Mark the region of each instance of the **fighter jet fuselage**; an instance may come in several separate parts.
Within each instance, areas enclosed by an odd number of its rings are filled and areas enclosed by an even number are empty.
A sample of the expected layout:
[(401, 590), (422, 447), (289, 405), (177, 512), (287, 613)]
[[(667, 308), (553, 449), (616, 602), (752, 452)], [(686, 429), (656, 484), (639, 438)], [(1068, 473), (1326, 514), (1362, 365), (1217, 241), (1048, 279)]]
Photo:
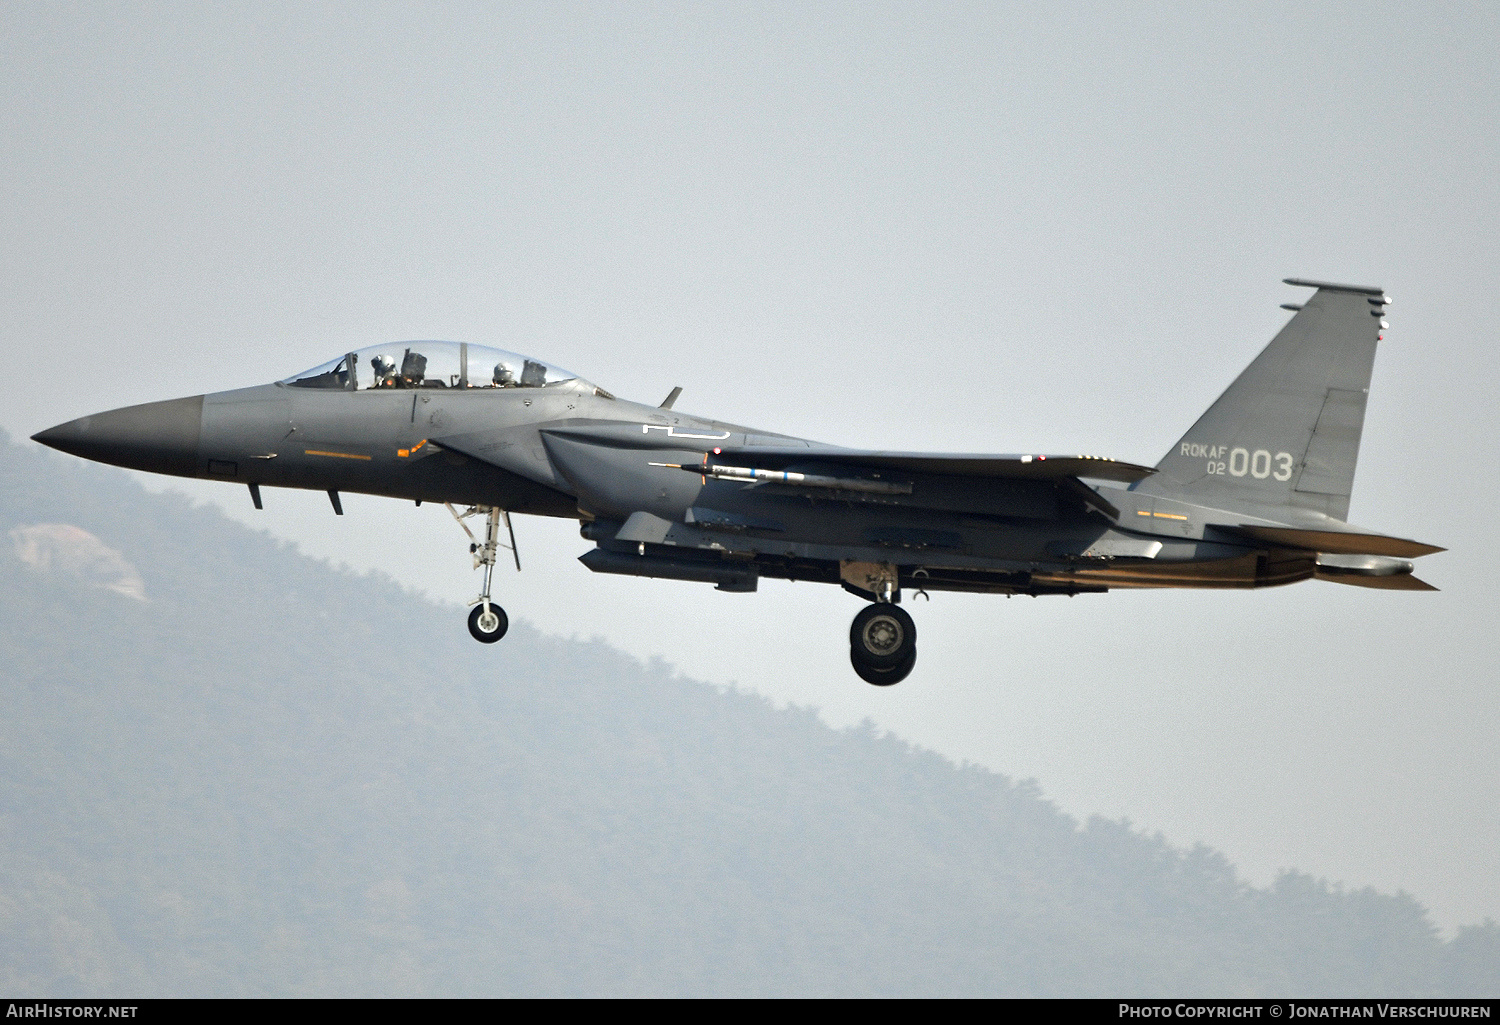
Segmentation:
[(833, 582), (869, 601), (851, 629), (851, 663), (862, 678), (882, 686), (906, 677), (915, 661), (915, 625), (899, 605), (903, 592), (953, 590), (1025, 595), (1076, 594), (1125, 587), (1256, 588), (1315, 578), (1389, 589), (1428, 590), (1405, 560), (1442, 549), (1353, 527), (1345, 522), (1375, 349), (1387, 300), (1380, 289), (1294, 281), (1317, 290), (1270, 345), (1155, 468), (1091, 457), (886, 452), (822, 444), (675, 411), (676, 390), (661, 407), (630, 402), (538, 360), (464, 342), (412, 342), (370, 347), (274, 384), (129, 407), (75, 420), (34, 436), (36, 440), (76, 455), (144, 470), (247, 484), (258, 508), (263, 487), (327, 490), (337, 512), (341, 491), (460, 506), (485, 520), (472, 548), (486, 574), (469, 626), (478, 640), (499, 640), (505, 615), (490, 601), (491, 575), (510, 512), (576, 518), (594, 547), (581, 558), (592, 571), (710, 582), (725, 591), (754, 591), (761, 577)]

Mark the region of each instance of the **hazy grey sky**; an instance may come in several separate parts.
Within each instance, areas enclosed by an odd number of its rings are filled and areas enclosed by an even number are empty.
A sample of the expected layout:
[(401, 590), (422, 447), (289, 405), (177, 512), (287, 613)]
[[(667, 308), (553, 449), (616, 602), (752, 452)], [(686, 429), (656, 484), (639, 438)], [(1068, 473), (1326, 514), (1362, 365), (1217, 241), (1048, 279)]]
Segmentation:
[[(858, 602), (834, 588), (766, 581), (758, 595), (721, 595), (705, 585), (593, 577), (573, 560), (588, 548), (569, 521), (518, 520), (524, 572), (498, 578), (505, 607), (549, 632), (598, 636), (693, 675), (820, 707), (834, 724), (870, 719), (920, 744), (1040, 782), (1069, 812), (1124, 815), (1179, 842), (1210, 842), (1259, 882), (1282, 866), (1418, 895), (1446, 925), (1500, 916), (1500, 676), (1497, 663), (1496, 302), (1500, 295), (1500, 9), (1492, 5), (1088, 5), (910, 4), (26, 4), (0, 2), (0, 346), (11, 383), (0, 423), (19, 436), (103, 408), (265, 382), (373, 342), (437, 336), (530, 352), (643, 402), (685, 386), (678, 408), (834, 442), (907, 449), (1085, 452), (1153, 463), (1283, 324), (1291, 274), (1386, 286), (1395, 301), (1376, 369), (1351, 517), (1368, 527), (1451, 547), (1420, 566), (1440, 595), (1386, 593), (1314, 582), (1260, 593), (1130, 593), (1035, 600), (943, 595), (912, 605), (923, 637), (920, 668), (890, 692), (862, 685), (848, 669), (845, 634)], [(330, 559), (381, 570), (448, 601), (472, 596), (465, 538), (440, 509), (348, 496), (337, 520), (322, 495), (269, 492), (258, 515), (241, 489), (179, 481), (171, 485)]]

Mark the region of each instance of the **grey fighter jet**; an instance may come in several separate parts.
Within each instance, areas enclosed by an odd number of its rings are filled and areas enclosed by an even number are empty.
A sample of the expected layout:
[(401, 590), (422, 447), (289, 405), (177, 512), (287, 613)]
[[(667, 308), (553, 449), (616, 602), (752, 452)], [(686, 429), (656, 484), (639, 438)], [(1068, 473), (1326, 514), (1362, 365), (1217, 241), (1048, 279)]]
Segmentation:
[(446, 504), (464, 527), (484, 583), (467, 620), (474, 638), (493, 643), (506, 633), (507, 617), (491, 599), (492, 573), (515, 513), (575, 518), (594, 547), (580, 558), (591, 571), (713, 583), (722, 591), (753, 592), (762, 577), (835, 583), (867, 602), (850, 627), (851, 663), (861, 679), (884, 687), (906, 678), (916, 659), (916, 627), (901, 605), (902, 592), (965, 591), (1013, 595), (1074, 595), (1127, 587), (1260, 588), (1309, 579), (1398, 590), (1434, 590), (1412, 575), (1411, 559), (1443, 549), (1355, 527), (1346, 522), (1375, 351), (1388, 301), (1382, 289), (1287, 279), (1315, 291), (1265, 349), (1154, 468), (1085, 455), (915, 453), (838, 447), (676, 412), (677, 388), (657, 407), (630, 402), (542, 361), (476, 344), (408, 341), (348, 352), (312, 370), (263, 386), (144, 404), (88, 416), (36, 434), (34, 440), (78, 456), (142, 470), (246, 484), (258, 509), (263, 486), (325, 490), (338, 514), (343, 491)]

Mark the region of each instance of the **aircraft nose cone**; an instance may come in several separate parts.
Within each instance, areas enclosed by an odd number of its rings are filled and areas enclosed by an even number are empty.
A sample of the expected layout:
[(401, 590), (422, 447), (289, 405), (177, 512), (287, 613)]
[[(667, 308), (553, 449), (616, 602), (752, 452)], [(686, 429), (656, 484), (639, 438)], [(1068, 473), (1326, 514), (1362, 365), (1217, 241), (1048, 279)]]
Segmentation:
[(80, 457), (135, 469), (184, 476), (196, 476), (204, 396), (190, 397), (126, 407), (73, 420), (33, 435), (32, 440)]

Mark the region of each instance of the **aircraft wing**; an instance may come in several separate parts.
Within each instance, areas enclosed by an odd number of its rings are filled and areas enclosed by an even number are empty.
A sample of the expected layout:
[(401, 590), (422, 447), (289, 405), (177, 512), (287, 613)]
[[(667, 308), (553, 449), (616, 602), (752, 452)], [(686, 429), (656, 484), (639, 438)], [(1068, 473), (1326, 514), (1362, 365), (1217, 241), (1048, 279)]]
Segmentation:
[[(952, 476), (1044, 480), (1077, 477), (1132, 482), (1154, 474), (1156, 469), (1095, 456), (1008, 454), (925, 453), (859, 449), (817, 444), (743, 444), (746, 435), (733, 430), (686, 428), (681, 431), (667, 425), (565, 421), (544, 426), (547, 435), (605, 447), (653, 450), (664, 446), (712, 453), (712, 463), (778, 471), (806, 464), (835, 464), (853, 469), (876, 470)], [(471, 436), (434, 440), (482, 459), (486, 458), (460, 446), (477, 440)]]
[(833, 448), (743, 446), (716, 450), (714, 458), (715, 463), (731, 463), (765, 469), (782, 469), (793, 465), (825, 462), (874, 470), (885, 469), (902, 472), (955, 476), (1043, 480), (1076, 477), (1132, 482), (1154, 474), (1154, 468), (1093, 456), (1006, 455), (921, 453)]

